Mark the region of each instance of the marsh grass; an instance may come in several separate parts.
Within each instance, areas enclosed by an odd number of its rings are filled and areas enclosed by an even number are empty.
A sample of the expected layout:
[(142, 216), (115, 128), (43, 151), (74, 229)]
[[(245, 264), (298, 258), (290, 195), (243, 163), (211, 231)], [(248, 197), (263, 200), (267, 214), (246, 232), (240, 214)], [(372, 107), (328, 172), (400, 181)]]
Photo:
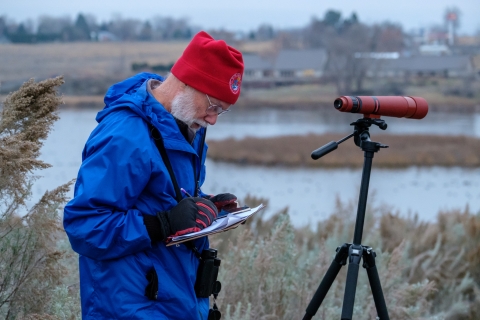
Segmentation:
[[(315, 135), (311, 134), (304, 136), (287, 136), (268, 138), (256, 138), (250, 137), (240, 140), (232, 139), (209, 141), (209, 156), (212, 160), (239, 163), (272, 166), (296, 166), (329, 168), (342, 167), (362, 167), (364, 158), (362, 150), (354, 144), (353, 138), (339, 145), (338, 149), (316, 161), (312, 160), (310, 156), (312, 151), (331, 141), (337, 141), (344, 136), (335, 134)], [(374, 155), (374, 166), (386, 168), (402, 168), (410, 166), (443, 166), (480, 167), (480, 139), (463, 136), (406, 135), (396, 135), (372, 134), (372, 140), (382, 142), (390, 147), (382, 150)]]
[[(309, 302), (321, 281), (333, 258), (337, 246), (352, 240), (355, 220), (352, 216), (352, 205), (338, 202), (336, 211), (327, 220), (319, 222), (316, 233), (309, 229), (293, 229), (286, 210), (280, 212), (268, 219), (264, 219), (262, 214), (253, 217), (247, 224), (232, 231), (211, 237), (211, 245), (218, 248), (222, 259), (220, 278), (223, 288), (217, 301), (221, 309), (226, 311), (226, 319), (301, 319)], [(391, 319), (477, 319), (480, 315), (480, 296), (478, 270), (479, 231), (480, 215), (457, 211), (446, 213), (439, 213), (437, 221), (432, 223), (420, 222), (416, 217), (404, 218), (392, 212), (382, 212), (378, 209), (368, 208), (366, 226), (372, 226), (365, 231), (364, 243), (374, 247), (377, 253), (376, 262)], [(346, 268), (342, 268), (317, 314), (317, 319), (331, 319), (340, 318), (346, 275)], [(355, 319), (375, 319), (376, 313), (366, 273), (361, 267), (357, 287), (354, 314)], [(245, 201), (252, 206), (264, 201), (260, 199), (250, 198)]]

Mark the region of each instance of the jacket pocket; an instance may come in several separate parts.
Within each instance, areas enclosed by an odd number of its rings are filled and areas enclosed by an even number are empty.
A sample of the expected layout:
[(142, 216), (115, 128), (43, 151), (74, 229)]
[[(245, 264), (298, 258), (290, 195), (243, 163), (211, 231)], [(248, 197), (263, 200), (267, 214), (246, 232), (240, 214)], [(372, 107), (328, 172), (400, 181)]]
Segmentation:
[(156, 272), (155, 268), (151, 268), (147, 273), (146, 276), (148, 283), (145, 289), (145, 295), (148, 299), (152, 300), (156, 300), (158, 296), (158, 276)]

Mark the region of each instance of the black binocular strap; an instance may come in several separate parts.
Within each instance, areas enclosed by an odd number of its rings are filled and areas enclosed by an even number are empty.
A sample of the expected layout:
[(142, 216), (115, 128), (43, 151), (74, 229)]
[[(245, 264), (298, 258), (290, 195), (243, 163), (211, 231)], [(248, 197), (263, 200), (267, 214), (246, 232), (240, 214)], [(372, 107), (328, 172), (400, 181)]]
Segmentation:
[[(167, 168), (168, 171), (175, 189), (176, 197), (177, 202), (180, 202), (183, 198), (181, 194), (179, 186), (175, 176), (173, 170), (171, 163), (166, 152), (164, 144), (163, 139), (158, 129), (151, 124), (149, 124), (149, 128), (155, 143)], [(201, 259), (201, 255), (198, 250), (193, 243), (192, 239), (191, 241), (184, 242), (185, 246), (193, 251), (193, 252), (198, 259)], [(203, 150), (203, 145), (202, 148)]]
[(183, 198), (181, 194), (179, 186), (175, 176), (173, 170), (172, 166), (167, 154), (161, 134), (158, 129), (151, 124), (149, 124), (149, 128), (152, 136), (157, 147), (160, 153), (164, 163), (166, 166), (175, 189), (176, 197), (177, 202), (180, 202)]

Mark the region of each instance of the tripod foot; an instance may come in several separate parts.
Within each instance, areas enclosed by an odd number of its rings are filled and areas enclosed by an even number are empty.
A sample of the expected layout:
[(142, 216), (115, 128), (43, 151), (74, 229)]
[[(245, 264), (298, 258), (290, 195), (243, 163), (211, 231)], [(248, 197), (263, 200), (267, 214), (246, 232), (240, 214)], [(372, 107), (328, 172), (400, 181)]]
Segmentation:
[(389, 319), (388, 311), (386, 305), (378, 273), (375, 262), (376, 253), (371, 247), (363, 246), (363, 267), (366, 269), (372, 293), (374, 299), (375, 305), (379, 319), (383, 320), (385, 319)]
[(342, 266), (344, 266), (348, 257), (349, 250), (350, 244), (345, 243), (341, 246), (337, 247), (335, 257), (326, 273), (313, 297), (308, 306), (306, 310), (306, 314), (304, 315), (303, 320), (310, 320), (315, 315), (329, 290)]

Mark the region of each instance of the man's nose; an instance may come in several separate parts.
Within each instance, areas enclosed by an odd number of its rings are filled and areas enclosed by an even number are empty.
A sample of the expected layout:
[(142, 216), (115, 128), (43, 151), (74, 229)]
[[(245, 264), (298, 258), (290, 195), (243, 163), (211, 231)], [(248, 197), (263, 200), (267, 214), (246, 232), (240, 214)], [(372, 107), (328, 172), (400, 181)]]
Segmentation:
[(210, 125), (214, 125), (216, 123), (218, 116), (218, 114), (211, 115), (209, 114), (203, 119)]

